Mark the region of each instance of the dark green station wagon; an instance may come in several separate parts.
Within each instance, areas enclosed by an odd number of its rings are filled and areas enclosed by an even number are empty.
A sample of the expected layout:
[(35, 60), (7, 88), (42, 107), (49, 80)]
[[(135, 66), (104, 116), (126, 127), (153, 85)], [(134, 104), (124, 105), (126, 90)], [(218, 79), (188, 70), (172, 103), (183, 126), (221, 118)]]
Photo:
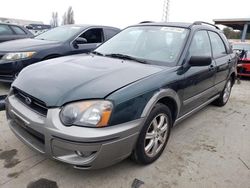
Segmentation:
[(105, 167), (118, 162), (130, 156), (138, 163), (147, 164), (154, 162), (163, 152), (169, 138), (172, 127), (198, 110), (212, 102), (219, 106), (225, 105), (229, 99), (232, 87), (236, 77), (236, 58), (231, 49), (227, 40), (223, 34), (216, 26), (201, 22), (196, 22), (192, 24), (184, 23), (155, 23), (151, 22), (130, 26), (100, 46), (93, 53), (62, 57), (29, 66), (22, 71), (14, 82), (6, 101), (6, 112), (10, 128), (24, 143), (51, 158), (70, 164), (79, 169), (93, 169)]

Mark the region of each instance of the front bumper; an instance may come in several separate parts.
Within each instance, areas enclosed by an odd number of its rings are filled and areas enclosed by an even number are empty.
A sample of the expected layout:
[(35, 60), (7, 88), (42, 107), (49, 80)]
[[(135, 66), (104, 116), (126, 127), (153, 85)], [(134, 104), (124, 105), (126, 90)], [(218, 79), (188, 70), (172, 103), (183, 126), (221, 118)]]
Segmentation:
[(22, 59), (24, 60), (12, 61), (8, 61), (0, 60), (0, 82), (5, 82), (9, 83), (13, 82), (19, 72), (25, 67), (33, 63), (34, 63), (35, 60), (33, 59)]
[(6, 110), (8, 122), (11, 129), (19, 139), (29, 146), (51, 158), (73, 165), (75, 168), (86, 169), (97, 169), (112, 165), (128, 157), (131, 153), (137, 140), (142, 125), (143, 119), (139, 119), (134, 121), (114, 126), (102, 128), (95, 128), (79, 127), (75, 126), (67, 127), (62, 124), (59, 118), (60, 108), (49, 109), (46, 117), (39, 114), (33, 111), (12, 95), (7, 98), (6, 103)]

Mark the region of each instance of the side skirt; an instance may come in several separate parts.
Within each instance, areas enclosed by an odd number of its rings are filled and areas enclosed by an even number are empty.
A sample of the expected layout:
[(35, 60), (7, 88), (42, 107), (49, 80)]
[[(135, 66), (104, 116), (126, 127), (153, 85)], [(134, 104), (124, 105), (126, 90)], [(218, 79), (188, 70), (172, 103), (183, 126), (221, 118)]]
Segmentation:
[(193, 114), (195, 113), (206, 106), (212, 102), (216, 99), (219, 98), (220, 95), (219, 94), (210, 99), (206, 102), (197, 107), (189, 112), (178, 118), (175, 122), (174, 126), (176, 125), (185, 119), (189, 117)]

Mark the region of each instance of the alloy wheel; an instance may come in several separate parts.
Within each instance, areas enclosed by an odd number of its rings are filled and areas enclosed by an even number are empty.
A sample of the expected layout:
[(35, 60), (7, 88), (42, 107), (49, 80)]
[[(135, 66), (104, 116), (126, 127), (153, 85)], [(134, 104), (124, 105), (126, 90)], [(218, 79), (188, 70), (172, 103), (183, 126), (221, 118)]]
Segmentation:
[(147, 132), (145, 138), (144, 146), (146, 155), (150, 157), (152, 157), (156, 156), (164, 145), (165, 141), (166, 142), (168, 130), (169, 130), (169, 120), (167, 115), (165, 114), (160, 114), (154, 118), (150, 124), (150, 125), (147, 130)]
[(231, 81), (230, 79), (227, 83), (227, 84), (224, 90), (223, 97), (223, 101), (225, 104), (228, 100), (230, 96), (231, 90)]

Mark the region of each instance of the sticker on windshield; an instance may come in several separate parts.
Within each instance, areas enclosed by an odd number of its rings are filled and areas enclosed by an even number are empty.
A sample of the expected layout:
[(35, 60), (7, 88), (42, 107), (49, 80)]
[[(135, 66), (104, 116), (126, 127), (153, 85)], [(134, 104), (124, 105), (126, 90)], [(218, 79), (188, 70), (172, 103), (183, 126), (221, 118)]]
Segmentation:
[(71, 29), (78, 30), (81, 28), (79, 27), (71, 27)]
[(185, 29), (183, 28), (169, 27), (162, 27), (161, 29), (162, 31), (175, 32), (181, 33), (185, 31)]

